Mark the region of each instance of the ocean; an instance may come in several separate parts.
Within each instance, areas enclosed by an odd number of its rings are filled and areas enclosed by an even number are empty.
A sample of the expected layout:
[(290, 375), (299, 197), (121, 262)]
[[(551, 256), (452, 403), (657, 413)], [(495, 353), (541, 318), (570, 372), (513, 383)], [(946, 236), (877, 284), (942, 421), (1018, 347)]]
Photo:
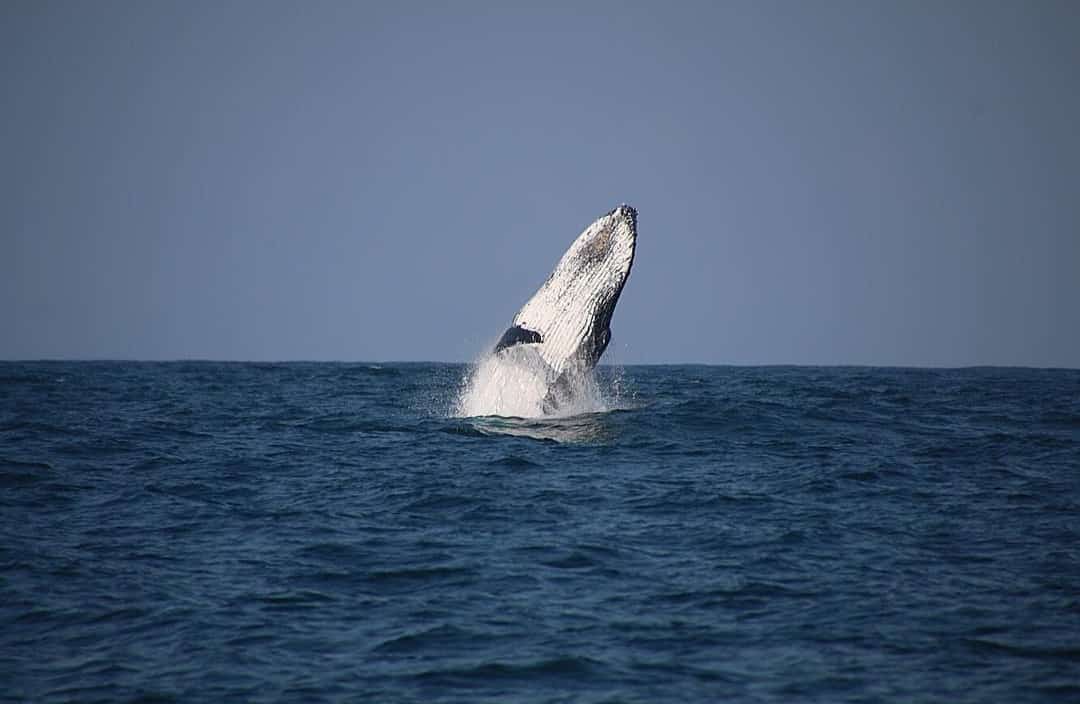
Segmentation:
[(471, 368), (450, 364), (4, 362), (0, 372), (0, 702), (1080, 702), (1080, 370), (658, 366), (600, 367), (598, 410), (560, 418), (471, 418), (454, 413)]

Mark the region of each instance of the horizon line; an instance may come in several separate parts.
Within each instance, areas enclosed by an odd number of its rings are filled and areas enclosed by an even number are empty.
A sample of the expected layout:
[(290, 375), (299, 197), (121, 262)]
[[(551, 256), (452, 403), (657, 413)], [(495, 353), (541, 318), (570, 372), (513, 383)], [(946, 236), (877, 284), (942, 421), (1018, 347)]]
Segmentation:
[[(284, 359), (249, 359), (198, 357), (153, 358), (97, 357), (39, 357), (35, 358), (0, 358), (0, 364), (41, 363), (112, 363), (167, 364), (199, 363), (212, 364), (328, 364), (351, 365), (451, 365), (461, 366), (476, 365), (479, 361), (408, 360)], [(712, 362), (683, 361), (679, 362), (600, 362), (596, 367), (674, 367), (678, 366), (756, 368), (779, 367), (788, 368), (860, 368), (893, 369), (947, 370), (990, 369), (1018, 369), (1075, 371), (1080, 370), (1080, 366), (996, 364), (991, 363), (951, 365), (925, 364), (883, 364), (840, 362), (819, 363), (807, 362)]]

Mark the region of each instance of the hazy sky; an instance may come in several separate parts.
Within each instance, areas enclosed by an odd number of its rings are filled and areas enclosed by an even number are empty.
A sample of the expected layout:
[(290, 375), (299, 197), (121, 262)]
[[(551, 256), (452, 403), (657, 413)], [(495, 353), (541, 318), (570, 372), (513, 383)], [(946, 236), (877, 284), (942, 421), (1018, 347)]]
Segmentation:
[(53, 2), (4, 0), (0, 10), (0, 358), (470, 360), (494, 341), (583, 227), (622, 201), (639, 209), (638, 257), (613, 321), (610, 363), (655, 362), (1080, 366), (1080, 2), (713, 2), (697, 3)]

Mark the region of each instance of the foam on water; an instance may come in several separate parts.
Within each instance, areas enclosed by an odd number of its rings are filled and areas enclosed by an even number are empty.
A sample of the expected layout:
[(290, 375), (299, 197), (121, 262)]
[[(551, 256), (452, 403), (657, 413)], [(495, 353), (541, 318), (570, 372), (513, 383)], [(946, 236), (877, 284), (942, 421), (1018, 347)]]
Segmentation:
[(523, 418), (562, 417), (607, 411), (609, 408), (593, 371), (565, 376), (567, 383), (559, 385), (559, 403), (556, 411), (545, 407), (545, 402), (556, 380), (547, 364), (529, 345), (519, 345), (498, 353), (489, 353), (476, 364), (464, 381), (454, 414), (462, 417), (485, 416), (498, 416)]

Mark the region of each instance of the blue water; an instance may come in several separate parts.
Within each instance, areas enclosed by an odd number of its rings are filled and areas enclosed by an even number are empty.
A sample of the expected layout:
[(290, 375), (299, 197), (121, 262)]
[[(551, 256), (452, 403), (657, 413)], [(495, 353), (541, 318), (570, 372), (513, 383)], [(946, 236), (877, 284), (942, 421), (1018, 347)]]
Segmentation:
[(708, 702), (891, 701), (993, 702), (1080, 701), (1080, 371), (1009, 369), (931, 370), (832, 368), (633, 367), (601, 370), (614, 411), (558, 420), (459, 419), (449, 414), (466, 371), (462, 366), (414, 364), (0, 363), (0, 701)]

